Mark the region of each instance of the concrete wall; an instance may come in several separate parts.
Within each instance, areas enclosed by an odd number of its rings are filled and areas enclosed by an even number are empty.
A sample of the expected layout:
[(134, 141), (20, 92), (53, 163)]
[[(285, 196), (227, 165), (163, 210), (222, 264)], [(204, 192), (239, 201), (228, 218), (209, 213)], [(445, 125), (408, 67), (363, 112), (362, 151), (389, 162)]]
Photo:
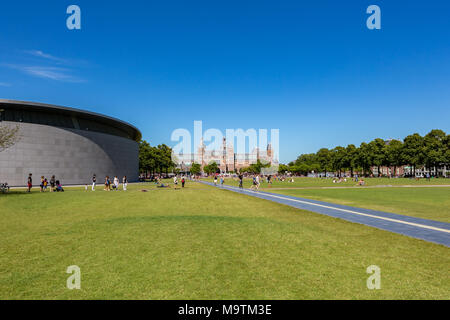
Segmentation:
[(13, 146), (0, 152), (0, 182), (7, 182), (11, 186), (26, 186), (28, 173), (33, 173), (33, 185), (38, 186), (40, 182), (40, 177), (44, 176), (49, 179), (53, 174), (63, 185), (91, 183), (92, 174), (97, 174), (97, 183), (102, 184), (106, 175), (113, 177), (117, 175), (120, 181), (125, 174), (129, 181), (136, 181), (138, 177), (138, 143), (132, 140), (116, 136), (96, 132), (62, 128), (35, 124), (2, 121), (0, 125), (5, 126), (20, 126), (20, 140)]

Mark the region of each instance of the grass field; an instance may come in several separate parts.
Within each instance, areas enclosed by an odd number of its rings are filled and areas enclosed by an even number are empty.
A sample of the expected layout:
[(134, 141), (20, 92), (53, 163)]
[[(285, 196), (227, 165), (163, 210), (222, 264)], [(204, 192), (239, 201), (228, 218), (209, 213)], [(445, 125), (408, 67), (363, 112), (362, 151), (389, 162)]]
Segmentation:
[[(450, 248), (368, 227), (199, 184), (189, 182), (184, 190), (157, 189), (151, 184), (129, 186), (128, 192), (86, 192), (80, 188), (67, 188), (65, 193), (25, 193), (17, 191), (7, 195), (0, 195), (0, 299), (349, 299), (450, 299), (450, 281), (448, 274), (450, 263)], [(81, 267), (81, 290), (66, 289), (67, 269), (71, 264)], [(381, 290), (368, 290), (366, 268), (374, 264), (381, 268)], [(140, 192), (144, 187), (149, 192)]]

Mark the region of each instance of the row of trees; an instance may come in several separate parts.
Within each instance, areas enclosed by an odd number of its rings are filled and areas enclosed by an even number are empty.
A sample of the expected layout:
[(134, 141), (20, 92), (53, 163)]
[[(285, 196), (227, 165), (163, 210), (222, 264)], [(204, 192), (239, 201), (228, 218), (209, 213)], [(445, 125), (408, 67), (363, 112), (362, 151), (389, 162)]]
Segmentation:
[(350, 171), (351, 175), (356, 171), (365, 175), (371, 174), (371, 167), (377, 167), (379, 176), (381, 166), (394, 167), (394, 173), (397, 167), (404, 166), (412, 166), (413, 172), (420, 167), (424, 167), (429, 170), (434, 167), (438, 167), (444, 165), (450, 166), (450, 136), (441, 130), (436, 129), (431, 131), (423, 137), (417, 133), (405, 137), (403, 141), (395, 140), (385, 140), (378, 138), (368, 143), (363, 142), (359, 147), (351, 144), (346, 147), (338, 146), (333, 149), (322, 148), (318, 152), (310, 154), (302, 154), (293, 162), (288, 165), (280, 165), (279, 172), (290, 172), (300, 174), (306, 174), (310, 172), (333, 172), (339, 175), (346, 171)]
[(141, 173), (150, 174), (161, 173), (165, 172), (166, 173), (175, 169), (175, 164), (172, 160), (172, 149), (164, 144), (153, 147), (145, 140), (141, 140), (139, 144), (139, 169)]
[(257, 174), (261, 173), (262, 168), (266, 168), (270, 167), (270, 163), (263, 164), (259, 159), (258, 159), (256, 163), (250, 165), (250, 166), (242, 168), (239, 171), (242, 173)]
[[(250, 166), (242, 168), (238, 170), (234, 170), (235, 173), (244, 173), (257, 174), (261, 173), (261, 169), (264, 168), (270, 167), (270, 164), (264, 164), (258, 159), (256, 163), (252, 164), (250, 164)], [(204, 166), (203, 171), (207, 174), (214, 174), (220, 172), (219, 166), (218, 165), (215, 161), (211, 161), (209, 164)], [(190, 169), (190, 172), (195, 175), (197, 175), (201, 173), (201, 168), (200, 164), (194, 163), (193, 163)]]

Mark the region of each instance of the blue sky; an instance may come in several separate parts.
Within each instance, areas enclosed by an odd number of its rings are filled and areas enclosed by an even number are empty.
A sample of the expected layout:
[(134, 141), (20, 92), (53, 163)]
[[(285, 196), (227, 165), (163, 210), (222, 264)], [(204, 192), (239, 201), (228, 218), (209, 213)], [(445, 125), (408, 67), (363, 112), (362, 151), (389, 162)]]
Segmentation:
[[(0, 98), (36, 101), (75, 107), (106, 114), (132, 123), (142, 131), (143, 137), (153, 145), (164, 143), (171, 145), (170, 136), (175, 128), (193, 129), (193, 120), (202, 120), (204, 129), (211, 128), (253, 128), (280, 129), (280, 157), (282, 162), (293, 160), (301, 153), (315, 152), (320, 148), (359, 143), (376, 138), (401, 138), (413, 132), (424, 134), (435, 127), (449, 132), (450, 107), (450, 2), (433, 0), (427, 1), (260, 1), (62, 1), (53, 1), (3, 1), (0, 5)], [(66, 8), (73, 3), (81, 7), (83, 29), (74, 31), (66, 29)], [(382, 30), (367, 30), (365, 9), (372, 3), (381, 7)]]

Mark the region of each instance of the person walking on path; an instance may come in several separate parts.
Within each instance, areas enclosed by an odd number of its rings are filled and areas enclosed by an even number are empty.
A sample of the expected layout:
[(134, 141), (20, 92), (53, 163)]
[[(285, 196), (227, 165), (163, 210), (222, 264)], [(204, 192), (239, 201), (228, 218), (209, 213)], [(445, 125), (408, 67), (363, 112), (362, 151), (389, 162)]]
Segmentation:
[(92, 178), (92, 186), (91, 190), (94, 191), (95, 191), (96, 181), (96, 175), (94, 174)]
[(252, 187), (251, 185), (250, 189), (253, 190), (256, 188), (256, 183), (257, 185), (256, 181), (256, 177), (254, 176), (253, 175), (252, 182)]
[(260, 178), (258, 174), (256, 177), (256, 189), (258, 192), (260, 185)]
[(243, 175), (241, 174), (239, 174), (239, 188), (242, 189), (243, 189)]

